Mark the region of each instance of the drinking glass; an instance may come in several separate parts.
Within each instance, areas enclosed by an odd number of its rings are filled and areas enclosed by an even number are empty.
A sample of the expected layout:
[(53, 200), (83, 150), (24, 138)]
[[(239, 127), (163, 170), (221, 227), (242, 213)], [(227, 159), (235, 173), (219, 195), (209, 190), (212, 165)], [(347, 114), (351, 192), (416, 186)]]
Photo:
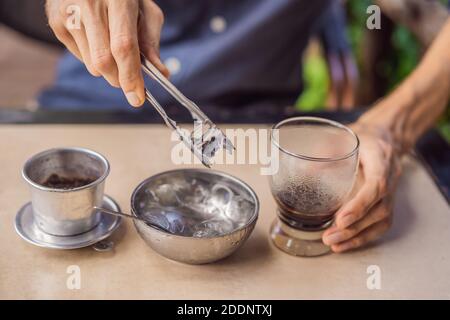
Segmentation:
[(332, 224), (335, 213), (341, 207), (351, 191), (356, 180), (359, 158), (359, 139), (352, 130), (337, 122), (319, 118), (309, 117), (297, 117), (282, 121), (274, 126), (271, 131), (271, 140), (273, 150), (277, 151), (279, 164), (278, 170), (270, 176), (270, 184), (272, 193), (278, 206), (277, 217), (271, 228), (271, 238), (275, 245), (280, 249), (290, 254), (300, 256), (317, 256), (329, 252), (330, 248), (323, 244), (321, 239), (324, 231)]

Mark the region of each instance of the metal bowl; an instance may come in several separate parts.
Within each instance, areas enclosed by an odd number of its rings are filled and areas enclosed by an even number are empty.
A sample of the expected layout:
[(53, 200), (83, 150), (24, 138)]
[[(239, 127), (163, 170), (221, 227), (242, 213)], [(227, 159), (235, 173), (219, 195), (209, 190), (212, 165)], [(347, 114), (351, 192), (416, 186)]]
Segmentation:
[(258, 217), (259, 207), (259, 201), (254, 191), (246, 184), (240, 180), (227, 174), (210, 170), (194, 169), (183, 169), (158, 174), (144, 181), (137, 187), (132, 196), (131, 203), (132, 214), (138, 217), (144, 218), (162, 228), (158, 229), (141, 221), (134, 221), (135, 227), (140, 235), (150, 247), (167, 258), (177, 261), (190, 264), (201, 264), (210, 263), (225, 258), (237, 250), (247, 240), (254, 228)]

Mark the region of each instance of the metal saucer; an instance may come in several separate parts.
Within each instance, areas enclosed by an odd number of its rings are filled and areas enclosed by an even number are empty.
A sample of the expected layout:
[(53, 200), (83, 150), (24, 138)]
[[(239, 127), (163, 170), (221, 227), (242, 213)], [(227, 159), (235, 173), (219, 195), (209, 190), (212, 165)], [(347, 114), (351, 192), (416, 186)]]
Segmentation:
[[(39, 229), (34, 222), (31, 202), (20, 209), (16, 216), (15, 223), (16, 232), (26, 241), (37, 246), (46, 248), (67, 250), (72, 249), (78, 249), (92, 245), (108, 237), (117, 229), (121, 222), (121, 218), (107, 214), (101, 213), (101, 219), (99, 224), (93, 229), (87, 232), (73, 236), (56, 236), (48, 234)], [(119, 207), (111, 197), (104, 196), (102, 207), (116, 211), (120, 211)]]

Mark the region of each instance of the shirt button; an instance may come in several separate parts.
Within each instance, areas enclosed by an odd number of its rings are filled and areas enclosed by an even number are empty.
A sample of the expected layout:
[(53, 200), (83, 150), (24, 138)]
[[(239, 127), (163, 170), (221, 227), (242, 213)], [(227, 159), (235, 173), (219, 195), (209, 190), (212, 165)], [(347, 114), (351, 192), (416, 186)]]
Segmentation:
[(210, 22), (210, 27), (213, 32), (217, 33), (221, 33), (225, 31), (227, 27), (227, 22), (224, 17), (220, 16), (216, 16), (212, 18)]
[(164, 63), (172, 75), (176, 75), (181, 69), (181, 65), (180, 60), (174, 57), (170, 57), (165, 60)]

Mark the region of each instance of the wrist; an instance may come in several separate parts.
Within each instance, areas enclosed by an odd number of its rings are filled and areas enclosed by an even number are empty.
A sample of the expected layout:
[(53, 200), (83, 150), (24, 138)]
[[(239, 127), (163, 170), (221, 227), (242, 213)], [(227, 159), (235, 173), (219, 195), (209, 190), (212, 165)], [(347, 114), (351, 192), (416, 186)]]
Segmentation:
[(408, 151), (408, 149), (405, 145), (403, 135), (398, 134), (398, 130), (395, 129), (395, 125), (386, 120), (386, 117), (382, 118), (368, 112), (368, 113), (362, 116), (353, 126), (356, 134), (360, 136), (363, 135), (368, 135), (373, 136), (392, 146), (392, 150), (399, 154), (402, 154)]
[(411, 127), (409, 118), (418, 99), (418, 95), (414, 87), (414, 81), (410, 78), (402, 84), (393, 92), (387, 97), (381, 100), (367, 112), (360, 117), (358, 123), (361, 127), (369, 128), (380, 136), (386, 137), (395, 147), (403, 153), (408, 151), (414, 144), (415, 139), (411, 132)]

